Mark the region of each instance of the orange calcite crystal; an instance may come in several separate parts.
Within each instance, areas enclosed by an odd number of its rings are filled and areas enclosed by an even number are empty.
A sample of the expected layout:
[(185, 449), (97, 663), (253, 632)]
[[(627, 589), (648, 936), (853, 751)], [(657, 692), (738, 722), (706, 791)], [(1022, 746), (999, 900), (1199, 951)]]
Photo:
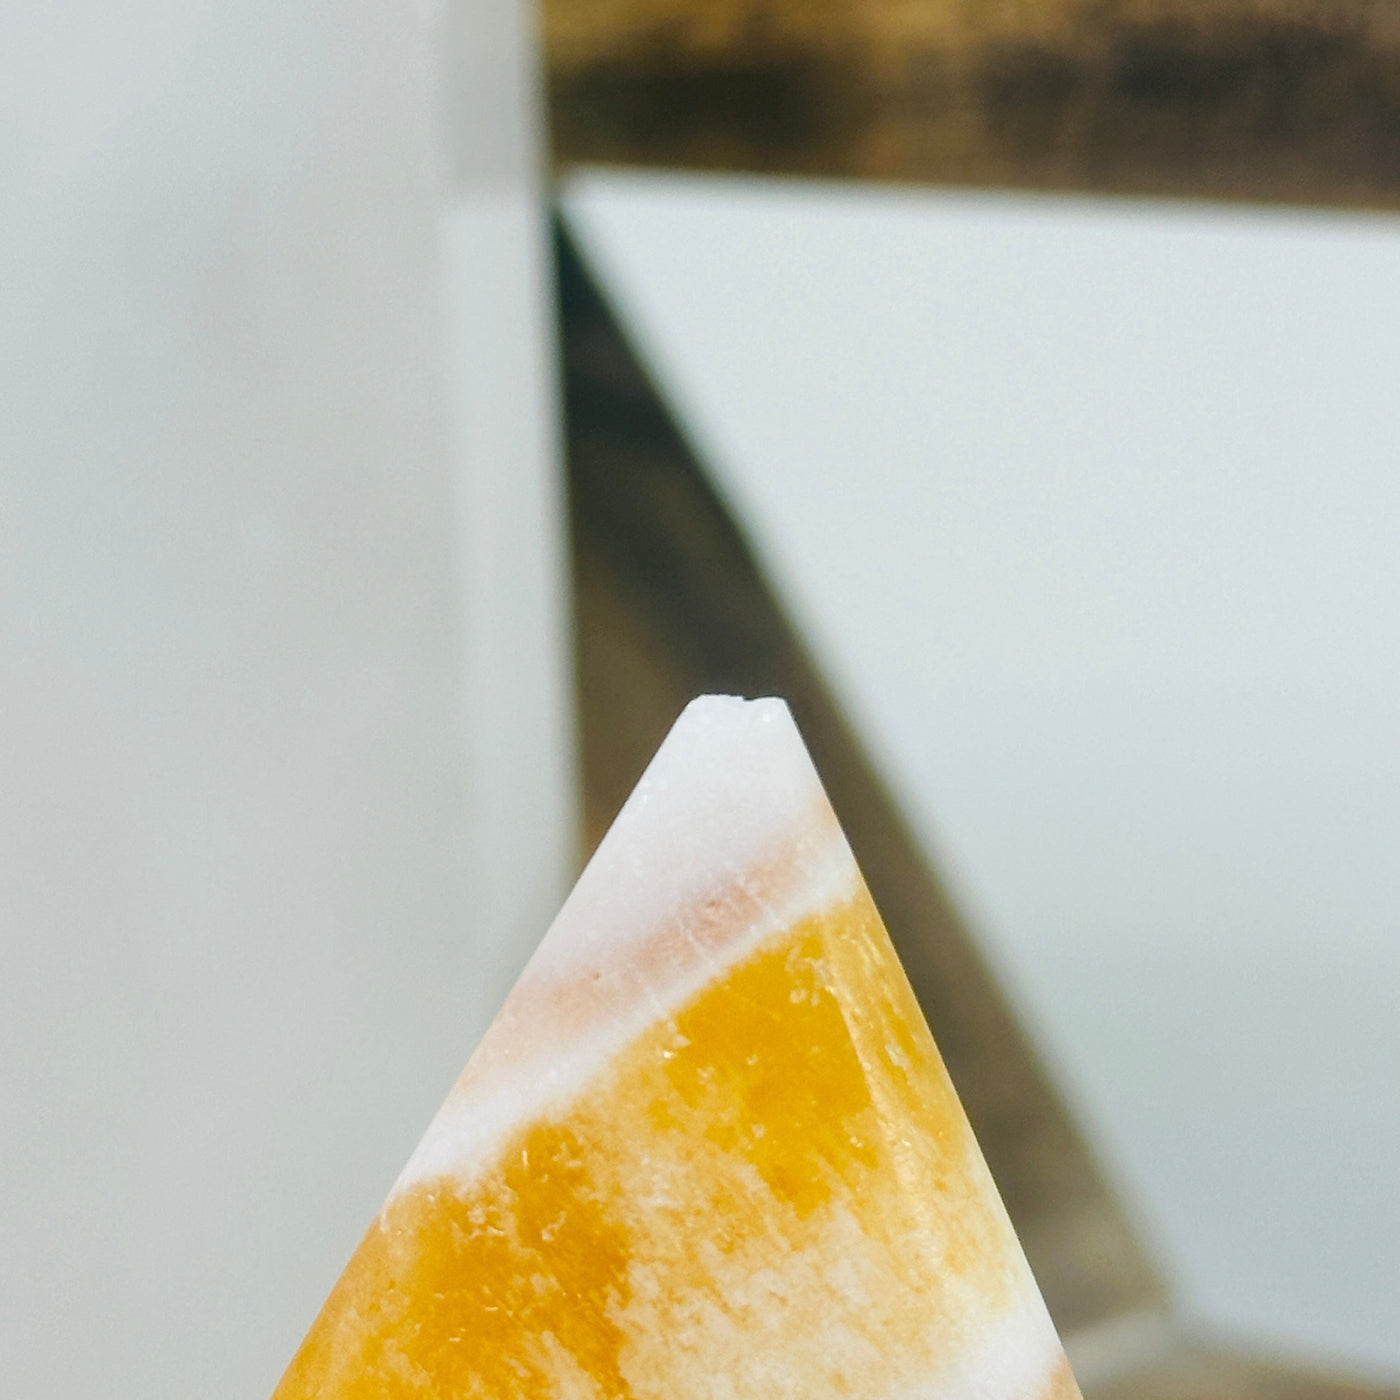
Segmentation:
[(787, 711), (781, 701), (704, 697), (687, 708), (609, 833), (369, 1230), (275, 1394), (274, 1400), (751, 1400), (825, 1400), (1077, 1400), (1078, 1392), (1032, 1277), (916, 1002)]

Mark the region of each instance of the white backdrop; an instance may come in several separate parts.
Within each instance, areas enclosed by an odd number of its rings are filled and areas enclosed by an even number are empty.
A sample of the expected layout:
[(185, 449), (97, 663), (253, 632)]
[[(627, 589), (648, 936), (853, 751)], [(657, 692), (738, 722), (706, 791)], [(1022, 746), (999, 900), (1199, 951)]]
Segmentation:
[(1189, 1308), (1217, 1324), (1400, 1375), (1400, 441), (1400, 220), (700, 179), (591, 176), (573, 186), (573, 216), (790, 602), (1028, 1010), (1045, 1046), (1171, 1266)]
[(17, 1397), (244, 1400), (268, 1393), (556, 902), (573, 852), (557, 480), (553, 458), (528, 76), (515, 7), (483, 0), (449, 6), (461, 68), (478, 67), (465, 107), (437, 117), (430, 100), (440, 33), (409, 0), (207, 2), (25, 0), (5, 6), (0, 66), (0, 1392)]

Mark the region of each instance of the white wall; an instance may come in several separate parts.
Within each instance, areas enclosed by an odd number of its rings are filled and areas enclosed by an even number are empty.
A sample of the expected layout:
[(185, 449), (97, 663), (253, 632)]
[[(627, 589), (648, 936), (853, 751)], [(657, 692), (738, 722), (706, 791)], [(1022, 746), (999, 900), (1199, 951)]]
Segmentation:
[(599, 174), (574, 183), (568, 207), (787, 597), (989, 943), (1196, 1312), (1240, 1331), (1400, 1373), (1400, 391), (1400, 220)]
[[(37, 1), (6, 6), (0, 41), (0, 1393), (31, 1400), (266, 1396), (558, 900), (572, 850), (561, 569), (538, 244), (527, 219), (533, 179), (514, 7), (476, 0), (456, 8), (490, 51), (493, 86), (472, 90), (518, 138), (504, 167), (445, 160), (430, 102), (437, 39), (410, 0), (212, 0)], [(484, 340), (494, 355), (489, 390), (476, 394)]]

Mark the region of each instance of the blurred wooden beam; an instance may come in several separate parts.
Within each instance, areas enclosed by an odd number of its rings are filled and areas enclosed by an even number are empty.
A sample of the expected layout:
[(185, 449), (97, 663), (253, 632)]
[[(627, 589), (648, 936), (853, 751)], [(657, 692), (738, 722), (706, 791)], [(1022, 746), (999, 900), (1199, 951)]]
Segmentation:
[(557, 160), (868, 179), (1386, 207), (1400, 207), (1400, 6), (1387, 0), (782, 0), (544, 0), (550, 116)]

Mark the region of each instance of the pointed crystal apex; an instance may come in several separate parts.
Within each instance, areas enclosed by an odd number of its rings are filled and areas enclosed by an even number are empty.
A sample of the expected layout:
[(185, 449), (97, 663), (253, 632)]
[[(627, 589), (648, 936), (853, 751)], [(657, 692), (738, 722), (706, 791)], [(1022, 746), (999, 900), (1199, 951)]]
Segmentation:
[(412, 1158), (277, 1390), (275, 1400), (469, 1396), (492, 1400), (678, 1400), (749, 1395), (921, 1400), (1067, 1400), (1078, 1394), (1039, 1294), (919, 1010), (785, 704), (707, 695), (689, 705), (654, 758)]

